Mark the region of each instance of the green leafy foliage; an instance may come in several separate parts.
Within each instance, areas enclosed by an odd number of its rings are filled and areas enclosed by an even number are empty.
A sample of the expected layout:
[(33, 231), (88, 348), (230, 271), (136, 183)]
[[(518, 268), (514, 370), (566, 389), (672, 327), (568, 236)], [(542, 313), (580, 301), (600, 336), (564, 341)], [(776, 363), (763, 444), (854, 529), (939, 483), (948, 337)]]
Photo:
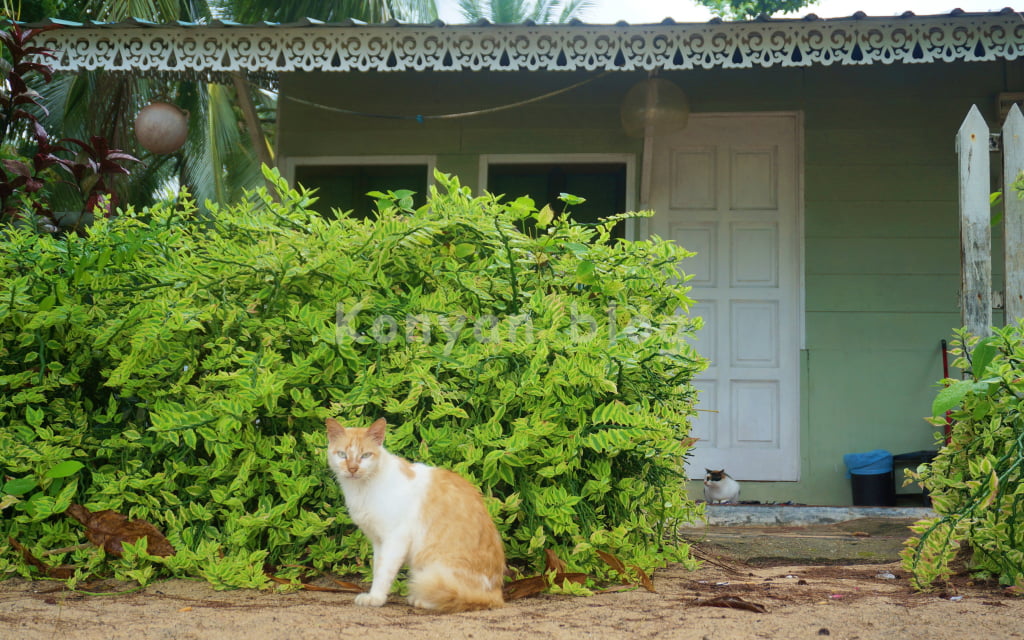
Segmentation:
[(697, 0), (698, 4), (702, 5), (711, 10), (713, 14), (719, 17), (735, 20), (752, 20), (762, 16), (769, 17), (778, 13), (792, 13), (814, 4), (816, 0)]
[[(912, 581), (917, 589), (926, 589), (950, 576), (954, 561), (963, 554), (969, 568), (984, 577), (994, 577), (1018, 593), (1024, 592), (1024, 405), (1024, 343), (1019, 325), (996, 329), (993, 337), (979, 340), (959, 331), (952, 353), (958, 356), (953, 365), (972, 372), (970, 379), (942, 381), (947, 385), (939, 394), (933, 406), (933, 424), (945, 425), (944, 413), (949, 410), (952, 427), (950, 440), (931, 463), (910, 474), (929, 491), (938, 516), (915, 523), (912, 536), (901, 554), (904, 566), (914, 574)], [(942, 445), (946, 437), (940, 432), (936, 437)]]
[[(49, 232), (57, 232), (61, 226), (77, 227), (85, 217), (100, 212), (112, 216), (119, 199), (112, 185), (117, 176), (129, 175), (125, 162), (137, 162), (137, 158), (109, 146), (104, 138), (92, 135), (88, 142), (74, 138), (53, 139), (36, 116), (46, 112), (34, 85), (52, 81), (52, 68), (43, 61), (55, 56), (53, 52), (33, 44), (33, 39), (53, 26), (40, 29), (24, 29), (15, 23), (0, 29), (0, 52), (4, 57), (0, 66), (4, 90), (0, 91), (0, 224), (25, 224)], [(66, 191), (77, 195), (77, 212), (55, 213), (50, 199), (59, 183)]]
[[(219, 588), (268, 586), (267, 566), (289, 580), (303, 566), (343, 573), (366, 573), (369, 544), (347, 519), (340, 491), (326, 468), (324, 418), (330, 414), (357, 425), (385, 415), (391, 425), (387, 446), (401, 456), (456, 470), (482, 488), (514, 564), (537, 571), (547, 550), (554, 550), (575, 569), (599, 576), (608, 569), (595, 552), (609, 552), (645, 572), (671, 561), (690, 562), (687, 545), (674, 532), (699, 514), (684, 492), (683, 461), (696, 394), (689, 381), (706, 365), (687, 343), (699, 321), (684, 315), (691, 303), (678, 264), (688, 253), (668, 241), (613, 242), (610, 228), (626, 215), (596, 226), (575, 224), (564, 215), (538, 225), (541, 215), (525, 197), (506, 204), (490, 196), (475, 198), (455, 179), (439, 174), (426, 206), (414, 212), (408, 192), (376, 193), (378, 213), (373, 220), (325, 219), (308, 210), (311, 194), (291, 191), (276, 172), (266, 172), (279, 193), (256, 192), (248, 202), (200, 216), (187, 201), (97, 221), (83, 236), (41, 236), (11, 227), (0, 238), (0, 487), (0, 545), (11, 535), (37, 554), (82, 543), (82, 528), (62, 513), (71, 502), (148, 521), (164, 533), (178, 553), (158, 559), (140, 550), (114, 559), (91, 547), (48, 556), (79, 568), (75, 580), (98, 571), (143, 582), (167, 574), (201, 576)], [(17, 553), (0, 547), (0, 574), (32, 574)]]

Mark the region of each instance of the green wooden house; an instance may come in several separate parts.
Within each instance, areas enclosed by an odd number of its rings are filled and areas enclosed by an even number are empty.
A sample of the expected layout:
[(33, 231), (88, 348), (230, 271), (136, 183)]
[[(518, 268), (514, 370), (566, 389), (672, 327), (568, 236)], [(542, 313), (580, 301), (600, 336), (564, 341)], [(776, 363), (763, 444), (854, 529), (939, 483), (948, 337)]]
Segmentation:
[[(691, 477), (703, 477), (703, 468), (724, 468), (744, 482), (743, 499), (849, 505), (851, 494), (842, 454), (877, 449), (900, 453), (932, 448), (936, 429), (925, 422), (943, 371), (940, 342), (960, 326), (957, 167), (953, 135), (973, 104), (996, 129), (1008, 106), (1024, 96), (1024, 21), (1009, 9), (999, 13), (869, 18), (770, 20), (732, 23), (629, 25), (387, 25), (340, 24), (78, 25), (48, 34), (60, 69), (121, 69), (136, 72), (270, 75), (280, 91), (276, 160), (287, 177), (321, 189), (323, 207), (367, 208), (364, 192), (374, 189), (426, 189), (434, 169), (456, 174), (473, 188), (554, 203), (560, 191), (588, 198), (574, 213), (583, 219), (645, 207), (656, 214), (621, 230), (626, 237), (669, 236), (698, 254), (681, 265), (692, 277), (694, 312), (706, 320), (697, 345), (712, 363), (699, 382), (704, 410), (692, 428), (700, 441), (690, 464)], [(623, 104), (653, 112), (657, 117), (623, 123)], [(676, 128), (683, 104), (668, 101), (673, 86), (686, 94), (687, 126)]]

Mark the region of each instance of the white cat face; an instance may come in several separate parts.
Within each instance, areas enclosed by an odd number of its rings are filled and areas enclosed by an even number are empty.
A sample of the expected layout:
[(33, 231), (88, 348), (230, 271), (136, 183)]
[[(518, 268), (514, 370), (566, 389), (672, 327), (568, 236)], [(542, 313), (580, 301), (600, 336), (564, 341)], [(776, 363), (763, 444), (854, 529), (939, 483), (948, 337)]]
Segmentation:
[(353, 444), (343, 449), (333, 449), (329, 451), (329, 464), (338, 476), (344, 478), (364, 478), (373, 473), (379, 461), (379, 456), (376, 452), (363, 450)]
[(328, 463), (339, 479), (357, 479), (369, 477), (377, 470), (383, 451), (382, 447), (384, 424), (383, 420), (379, 420), (369, 429), (354, 428), (344, 429), (335, 419), (328, 419)]

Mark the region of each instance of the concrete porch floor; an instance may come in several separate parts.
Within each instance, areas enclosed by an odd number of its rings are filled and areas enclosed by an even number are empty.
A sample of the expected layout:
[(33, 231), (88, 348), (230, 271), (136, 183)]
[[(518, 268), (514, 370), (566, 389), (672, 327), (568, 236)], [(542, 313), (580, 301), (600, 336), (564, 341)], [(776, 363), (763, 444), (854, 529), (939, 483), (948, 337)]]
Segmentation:
[(706, 508), (707, 526), (681, 528), (681, 533), (704, 553), (758, 565), (773, 564), (835, 564), (888, 563), (897, 561), (904, 542), (910, 535), (909, 526), (918, 520), (935, 515), (930, 509), (923, 508), (786, 506), (782, 505), (710, 505)]

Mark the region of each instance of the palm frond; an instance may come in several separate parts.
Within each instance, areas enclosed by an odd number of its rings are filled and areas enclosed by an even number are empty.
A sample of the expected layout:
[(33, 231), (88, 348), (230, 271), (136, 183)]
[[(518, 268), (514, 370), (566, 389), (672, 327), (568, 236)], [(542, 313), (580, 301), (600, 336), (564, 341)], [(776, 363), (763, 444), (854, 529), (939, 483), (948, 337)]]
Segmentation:
[(567, 23), (573, 19), (582, 19), (583, 15), (588, 9), (593, 8), (596, 4), (594, 0), (568, 0), (562, 4), (562, 10), (558, 22), (561, 23)]
[[(483, 19), (499, 24), (519, 24), (529, 20), (541, 24), (557, 22), (567, 22), (572, 19), (579, 18), (583, 11), (593, 5), (593, 0), (503, 0), (459, 0), (459, 10), (467, 20), (471, 22)], [(556, 21), (556, 11), (558, 16)]]
[(489, 19), (489, 13), (483, 5), (481, 0), (459, 0), (459, 10), (468, 22), (475, 22), (484, 19)]
[(351, 18), (373, 23), (383, 22), (392, 17), (389, 4), (380, 0), (295, 0), (288, 2), (277, 0), (235, 0), (224, 2), (224, 10), (226, 15), (234, 20), (245, 23), (257, 22), (263, 20), (280, 23), (294, 22), (307, 17), (325, 21), (340, 21)]
[(170, 22), (181, 17), (179, 3), (173, 0), (124, 0), (117, 2), (112, 2), (101, 0), (90, 0), (86, 5), (86, 10), (92, 18), (102, 22), (116, 22), (123, 21), (129, 18), (136, 18), (160, 22)]
[(525, 21), (536, 6), (534, 2), (529, 3), (530, 11), (527, 10), (527, 3), (516, 0), (491, 0), (490, 5), (490, 9), (492, 16), (491, 20), (496, 23), (505, 24), (517, 24)]
[(262, 175), (248, 138), (238, 124), (239, 118), (235, 104), (235, 94), (232, 88), (217, 84), (192, 85), (188, 94), (181, 97), (194, 107), (189, 134), (184, 151), (183, 182), (202, 206), (208, 200), (221, 203), (228, 203), (240, 199), (243, 190), (262, 185)]
[(438, 19), (438, 14), (437, 5), (435, 0), (388, 0), (389, 6), (389, 12), (395, 19), (406, 22), (423, 23), (428, 23)]

